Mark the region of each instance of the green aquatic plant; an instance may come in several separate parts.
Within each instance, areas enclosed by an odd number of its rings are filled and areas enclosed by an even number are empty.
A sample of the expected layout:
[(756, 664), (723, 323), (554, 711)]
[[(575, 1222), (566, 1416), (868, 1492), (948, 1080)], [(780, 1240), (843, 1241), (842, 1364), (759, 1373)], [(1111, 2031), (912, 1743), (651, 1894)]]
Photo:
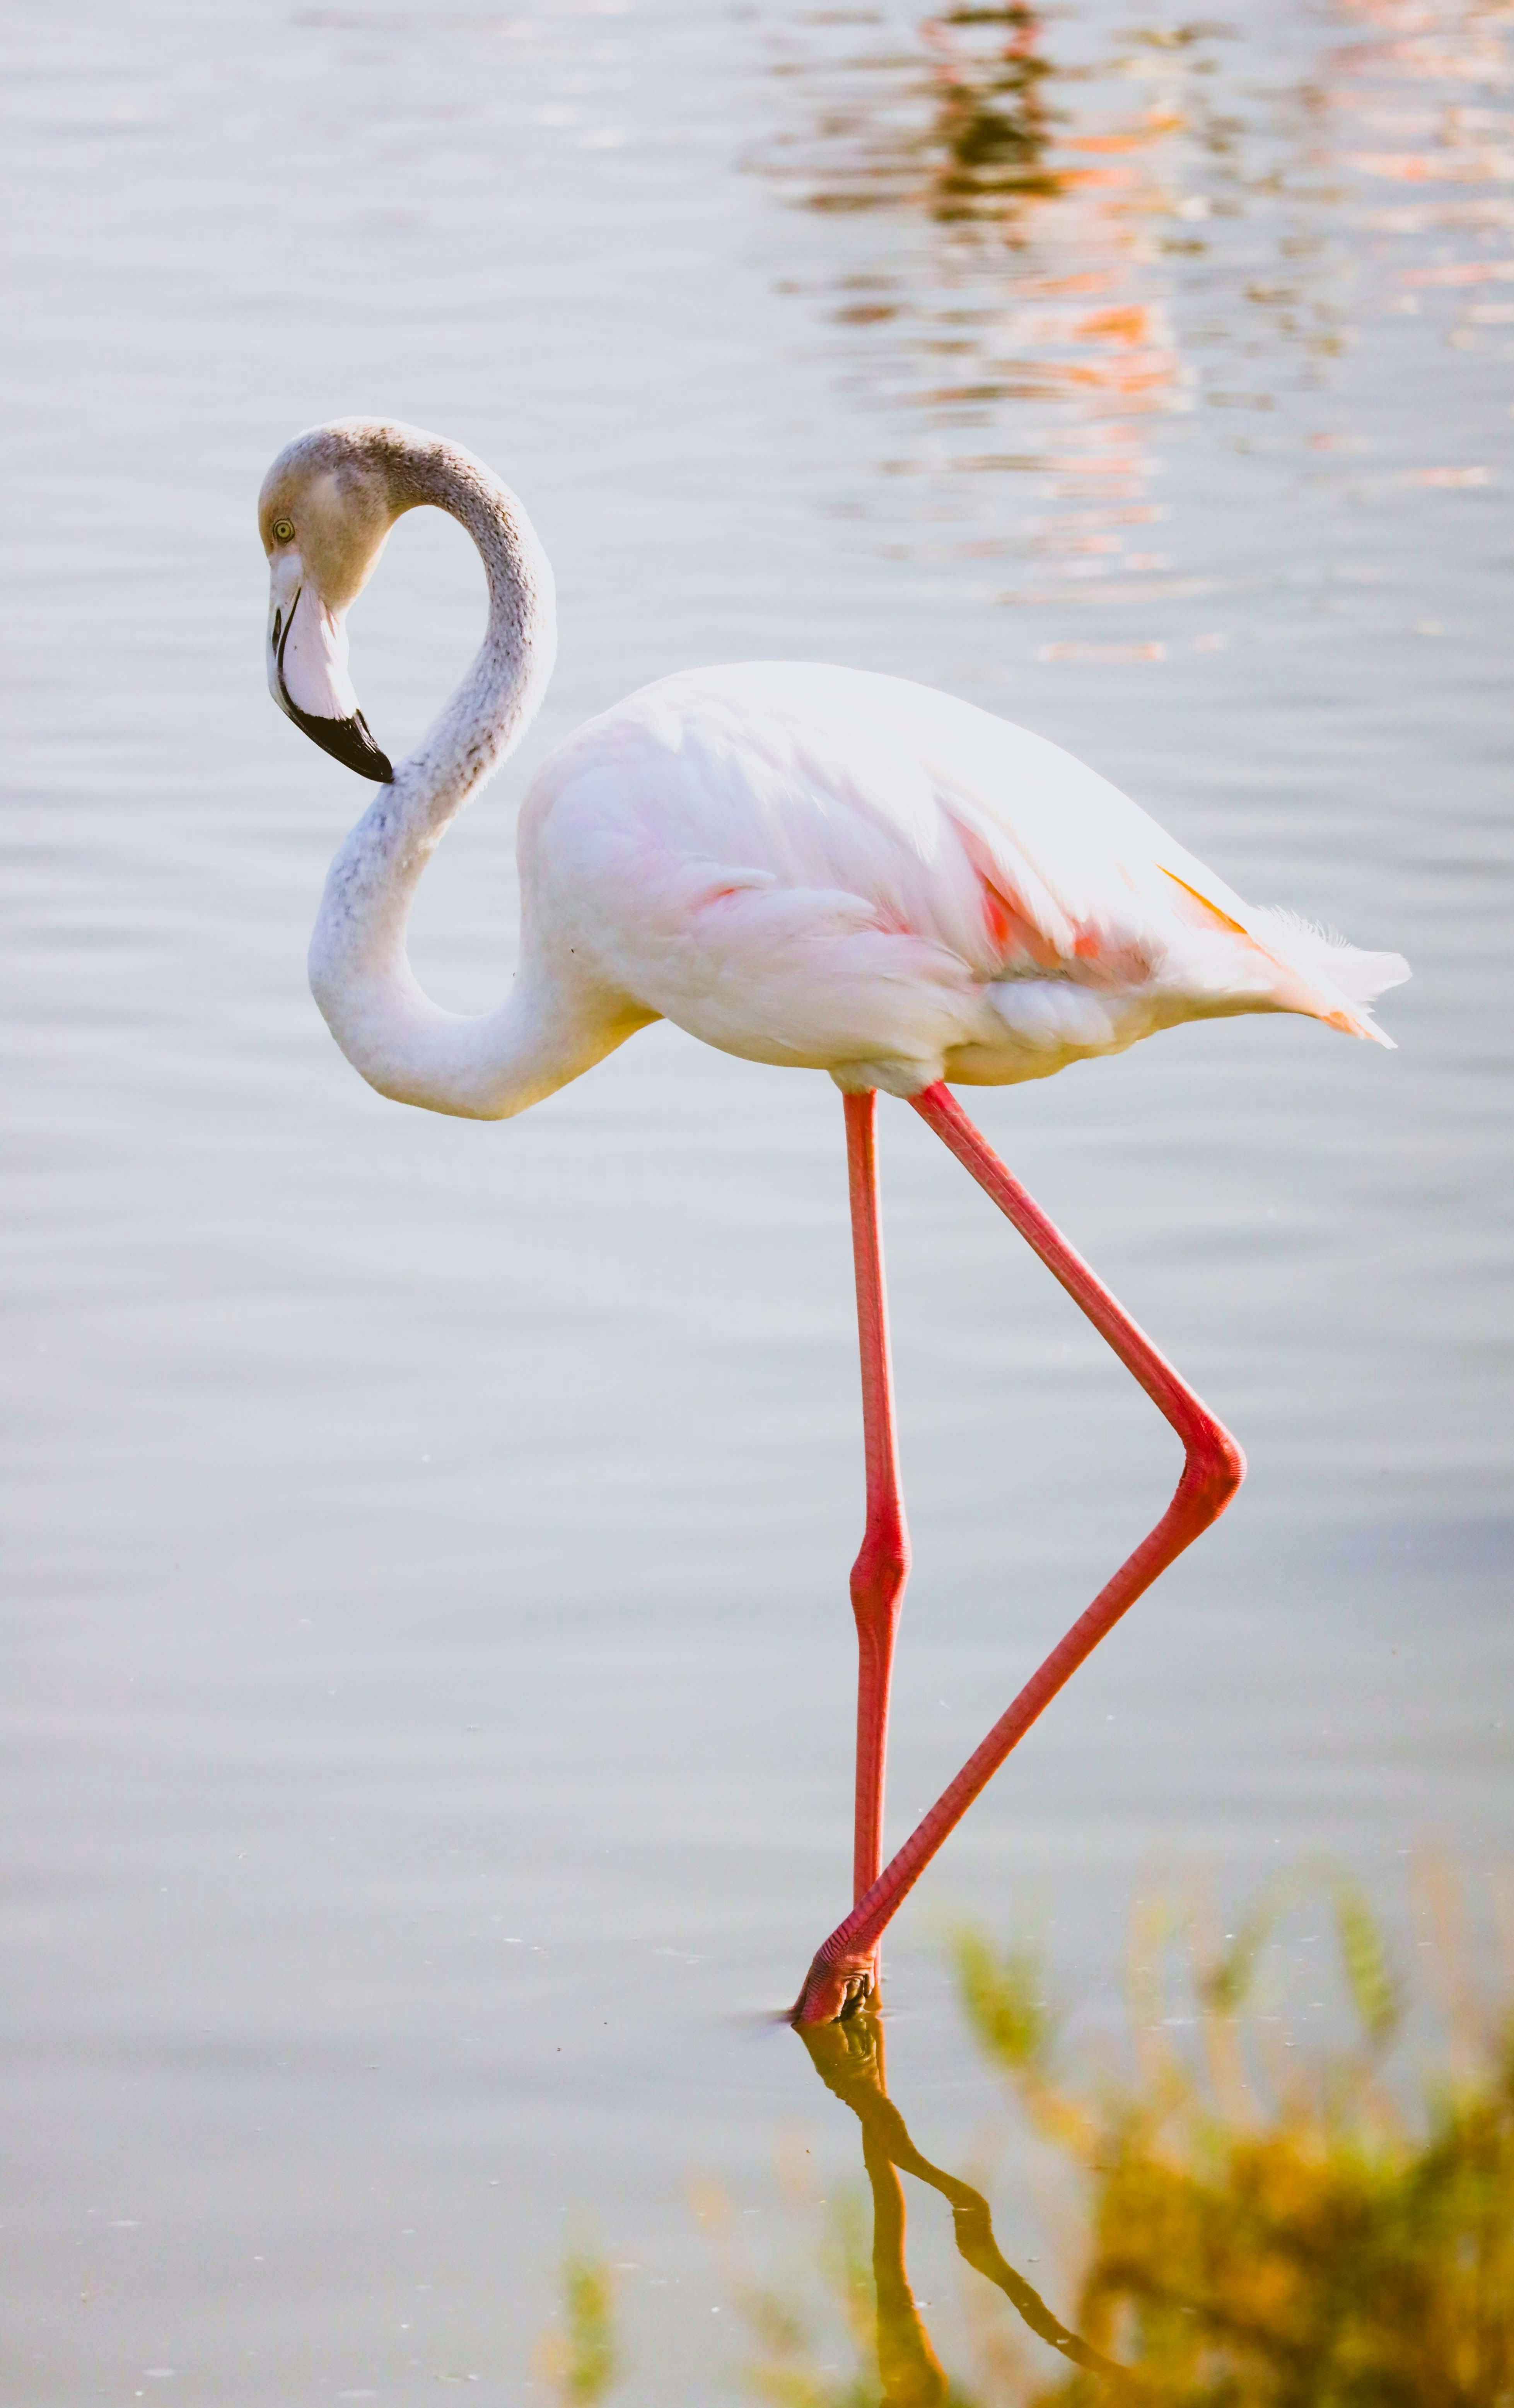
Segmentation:
[[(1088, 2334), (1121, 2350), (1133, 2376), (1130, 2398), (1176, 2408), (1492, 2408), (1514, 2399), (1514, 2047), (1507, 2047), (1478, 2086), (1436, 2101), (1423, 2137), (1389, 2136), (1294, 2110), (1263, 2131), (1240, 2132), (1199, 2116), (1176, 2128), (1172, 2114), (1136, 2103), (1103, 2127), (1090, 2256), (1076, 2312)], [(1035, 2393), (1036, 2408), (1080, 2408), (1104, 2395), (1080, 2375)]]
[(616, 2330), (613, 2278), (603, 2258), (582, 2246), (570, 2253), (562, 2269), (563, 2318), (561, 2326), (545, 2335), (536, 2354), (537, 2369), (564, 2408), (597, 2408), (608, 2396), (621, 2371)]
[[(1335, 1877), (1327, 1881), (1343, 1985), (1357, 2028), (1349, 2046), (1280, 2060), (1251, 2001), (1264, 1949), (1282, 1914), (1306, 1892), (1299, 1879), (1280, 1885), (1240, 1923), (1222, 1952), (1191, 1971), (1196, 2048), (1149, 2048), (1140, 2075), (1124, 2083), (1058, 2081), (1022, 2042), (1027, 1972), (1022, 1952), (995, 1953), (975, 1933), (957, 1942), (958, 1991), (978, 2044), (1013, 2085), (1029, 2117), (1075, 2157), (1089, 2187), (1088, 2242), (1072, 2315), (1088, 2344), (1121, 2361), (1123, 2397), (1160, 2408), (1496, 2408), (1514, 2400), (1514, 2016), (1485, 2014), (1479, 2045), (1455, 2076), (1439, 2068), (1421, 2083), (1417, 2108), (1403, 2106), (1383, 2082), (1383, 2057), (1402, 2029), (1406, 1994), (1374, 1915), (1355, 1886)], [(1107, 2396), (1107, 2386), (1079, 2372), (1017, 2397), (1026, 2408), (1079, 2408)]]
[(1044, 1994), (1044, 1968), (1038, 1949), (1022, 1942), (1000, 1953), (980, 1931), (966, 1930), (958, 1935), (954, 1951), (959, 2001), (971, 2033), (983, 2054), (1001, 2067), (1021, 2075), (1034, 2075), (1047, 2061), (1055, 2032)]

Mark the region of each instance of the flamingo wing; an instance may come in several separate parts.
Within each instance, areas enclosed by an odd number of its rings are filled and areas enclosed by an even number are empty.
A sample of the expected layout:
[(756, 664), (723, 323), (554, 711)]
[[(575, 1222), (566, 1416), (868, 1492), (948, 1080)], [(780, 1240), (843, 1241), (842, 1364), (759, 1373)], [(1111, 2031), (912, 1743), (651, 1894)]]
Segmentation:
[[(811, 991), (891, 979), (910, 986), (947, 1045), (970, 1042), (984, 986), (1052, 979), (1124, 991), (1193, 981), (1195, 1009), (1210, 1009), (1216, 982), (1376, 1036), (1360, 1005), (1404, 971), (1397, 959), (1334, 946), (1302, 924), (1250, 905), (1107, 780), (1047, 739), (945, 694), (898, 679), (816, 665), (758, 663), (681, 673), (642, 690), (578, 731), (545, 766), (522, 812), (522, 867), (551, 883), (553, 921), (581, 915), (583, 937), (629, 990), (684, 1024), (687, 979), (764, 985), (770, 1020), (775, 985), (802, 975)], [(653, 990), (677, 994), (673, 1010)]]

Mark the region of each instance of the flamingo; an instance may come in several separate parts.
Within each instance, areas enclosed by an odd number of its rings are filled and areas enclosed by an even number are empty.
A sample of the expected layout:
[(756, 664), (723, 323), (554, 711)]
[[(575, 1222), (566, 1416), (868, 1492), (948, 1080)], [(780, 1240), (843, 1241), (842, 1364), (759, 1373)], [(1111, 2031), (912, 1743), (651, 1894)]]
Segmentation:
[[(762, 663), (693, 669), (660, 680), (588, 722), (556, 749), (530, 783), (518, 821), (522, 932), (511, 994), (495, 1010), (461, 1016), (429, 999), (407, 959), (406, 924), (416, 884), (450, 820), (521, 739), (541, 699), (556, 652), (551, 569), (521, 502), (487, 466), (455, 443), (394, 422), (352, 417), (306, 431), (279, 452), (262, 487), (258, 521), (272, 576), (266, 665), (274, 700), (321, 748), (379, 787), (331, 865), (309, 953), (310, 986), (339, 1049), (381, 1096), (438, 1113), (504, 1120), (540, 1101), (660, 1017), (744, 1060), (828, 1072), (843, 1096), (862, 1369), (866, 1526), (850, 1584), (859, 1648), (852, 1908), (815, 1954), (792, 2013), (799, 2026), (847, 2018), (877, 1993), (879, 1936), (941, 1843), (1026, 1730), (1117, 1619), (1227, 1505), (1245, 1473), (1242, 1451), (994, 1154), (951, 1091), (1042, 1078), (1186, 1021), (1247, 1012), (1292, 1011), (1388, 1046), (1369, 1005), (1408, 972), (1400, 956), (1353, 949), (1288, 912), (1250, 906), (1102, 777), (1049, 741), (946, 694), (898, 679), (812, 663)], [(1183, 1445), (1183, 1470), (1166, 1512), (1046, 1658), (887, 1866), (881, 1861), (885, 1759), (893, 1654), (910, 1554), (897, 1456), (875, 1147), (878, 1092), (907, 1101), (1005, 1213), (1166, 1417)], [(449, 511), (478, 545), (489, 586), (488, 630), (472, 667), (414, 751), (394, 768), (374, 741), (350, 680), (345, 619), (400, 514), (425, 504)]]

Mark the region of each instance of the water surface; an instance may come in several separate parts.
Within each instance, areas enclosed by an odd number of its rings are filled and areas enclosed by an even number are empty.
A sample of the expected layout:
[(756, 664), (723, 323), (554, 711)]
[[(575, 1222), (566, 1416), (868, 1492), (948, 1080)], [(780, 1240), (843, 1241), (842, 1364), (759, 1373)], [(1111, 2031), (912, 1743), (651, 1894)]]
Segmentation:
[[(261, 681), (265, 582), (252, 498), (268, 458), (302, 424), (386, 411), (457, 437), (516, 483), (560, 581), (561, 666), (522, 757), (459, 826), (427, 877), (414, 942), (433, 992), (460, 1008), (494, 997), (513, 940), (512, 808), (532, 765), (577, 720), (682, 665), (775, 654), (839, 659), (936, 682), (1071, 745), (1243, 890), (1401, 949), (1416, 982), (1387, 1002), (1400, 1052), (1373, 1051), (1302, 1022), (1184, 1030), (1046, 1085), (979, 1097), (993, 1141), (1244, 1440), (1252, 1480), (1237, 1508), (1103, 1649), (1021, 1750), (900, 1919), (891, 1954), (891, 2083), (931, 2157), (956, 2167), (993, 2109), (946, 2000), (936, 1935), (1036, 1909), (1080, 2014), (1108, 2018), (1131, 1899), (1176, 1868), (1203, 1867), (1222, 1891), (1307, 1849), (1354, 1866), (1394, 1913), (1404, 1853), (1429, 1836), (1478, 1869), (1508, 1846), (1507, 924), (1514, 39), (1506, 12), (1468, 5), (1253, 5), (1200, 30), (1094, 0), (926, 34), (906, 7), (18, 6), (7, 31), (11, 339), (7, 952), (11, 1469), (7, 1522), (10, 2396), (430, 2400), (439, 2376), (541, 2396), (532, 2355), (565, 2234), (593, 2229), (622, 2271), (630, 2403), (739, 2397), (721, 2290), (686, 2192), (692, 2174), (779, 2247), (781, 2150), (810, 2150), (816, 2182), (856, 2178), (856, 2128), (792, 2037), (751, 2020), (782, 2001), (846, 1901), (851, 1631), (844, 1588), (862, 1504), (840, 1111), (822, 1079), (739, 1065), (658, 1028), (505, 1128), (465, 1126), (383, 1104), (336, 1055), (303, 984), (323, 864), (363, 796), (271, 710)], [(892, 1784), (899, 1835), (1152, 1516), (1174, 1470), (1170, 1438), (987, 1205), (902, 1109), (884, 1120), (886, 1201), (907, 1475), (919, 1564), (907, 1611)], [(359, 686), (378, 740), (404, 746), (474, 639), (482, 581), (460, 533), (407, 520), (353, 624)], [(1015, 2160), (998, 2167), (993, 2211), (1006, 2254), (1040, 2258), (1041, 2203)]]

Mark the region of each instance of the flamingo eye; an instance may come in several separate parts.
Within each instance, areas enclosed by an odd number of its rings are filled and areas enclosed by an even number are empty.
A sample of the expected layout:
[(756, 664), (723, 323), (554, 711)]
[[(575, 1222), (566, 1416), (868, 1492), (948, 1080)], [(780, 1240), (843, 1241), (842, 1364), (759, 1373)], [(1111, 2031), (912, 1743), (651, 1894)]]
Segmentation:
[(279, 518), (274, 522), (272, 531), (274, 538), (280, 542), (293, 541), (295, 532), (293, 524), (288, 518)]

